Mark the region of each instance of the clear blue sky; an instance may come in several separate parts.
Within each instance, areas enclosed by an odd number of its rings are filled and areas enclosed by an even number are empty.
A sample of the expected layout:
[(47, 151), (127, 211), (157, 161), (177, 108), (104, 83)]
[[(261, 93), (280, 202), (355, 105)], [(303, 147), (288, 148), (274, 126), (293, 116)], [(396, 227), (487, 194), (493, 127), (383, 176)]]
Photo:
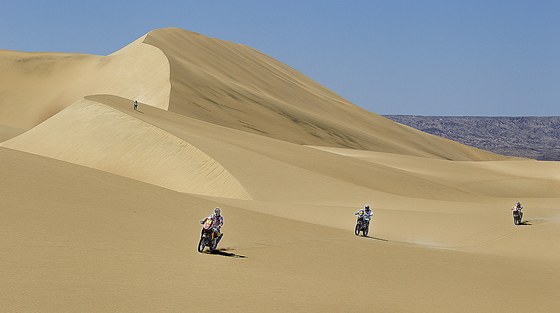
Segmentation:
[(221, 1), (104, 1), (21, 1), (3, 1), (0, 13), (0, 49), (27, 51), (52, 51), (89, 53), (106, 55), (122, 47), (153, 29), (164, 27), (180, 27), (210, 36), (251, 46), (297, 69), (356, 104), (379, 114), (456, 115), (560, 115), (560, 1), (481, 1), (475, 0), (453, 1), (304, 1), (245, 1), (241, 0)]

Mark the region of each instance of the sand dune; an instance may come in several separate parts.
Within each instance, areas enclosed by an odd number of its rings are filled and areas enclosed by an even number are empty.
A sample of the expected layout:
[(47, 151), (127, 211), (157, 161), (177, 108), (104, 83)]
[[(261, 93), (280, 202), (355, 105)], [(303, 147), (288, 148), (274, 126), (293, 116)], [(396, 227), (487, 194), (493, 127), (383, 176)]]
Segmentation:
[(106, 57), (90, 55), (54, 53), (26, 53), (10, 51), (0, 51), (0, 93), (2, 97), (0, 104), (0, 125), (26, 129), (30, 129), (88, 94), (107, 93), (138, 99), (143, 102), (149, 102), (152, 106), (167, 108), (169, 101), (169, 66), (165, 57), (159, 49), (136, 41), (118, 52)]
[[(100, 95), (78, 102), (34, 129), (3, 144), (4, 146), (96, 168), (171, 189), (188, 193), (237, 199), (253, 199), (257, 201), (228, 202), (259, 212), (265, 212), (276, 216), (343, 229), (351, 229), (353, 220), (346, 218), (367, 201), (380, 208), (379, 217), (385, 219), (380, 228), (390, 240), (450, 247), (473, 244), (488, 238), (476, 236), (498, 223), (510, 224), (509, 207), (517, 198), (531, 206), (534, 197), (546, 199), (550, 204), (560, 197), (557, 178), (530, 176), (529, 172), (555, 173), (560, 169), (556, 163), (524, 160), (489, 162), (458, 162), (346, 149), (306, 147), (215, 125), (149, 106), (142, 106), (141, 112), (132, 111), (130, 99), (107, 95)], [(538, 209), (535, 213), (549, 218), (552, 213)], [(503, 235), (499, 231), (486, 234), (490, 237)], [(200, 167), (206, 162), (212, 162), (215, 167)], [(524, 167), (523, 173), (516, 173), (515, 167)]]
[(143, 103), (205, 121), (295, 143), (353, 148), (457, 160), (504, 159), (497, 155), (469, 147), (398, 124), (354, 105), (291, 68), (251, 48), (178, 29), (154, 30), (120, 50), (106, 57), (76, 54), (1, 52), (0, 92), (4, 95), (0, 109), (0, 125), (29, 129), (83, 97), (92, 94), (111, 94), (131, 99), (137, 98)]
[(103, 105), (86, 100), (82, 100), (75, 103), (50, 119), (22, 135), (3, 143), (4, 146), (98, 169), (179, 191), (208, 195), (249, 199), (249, 195), (234, 177), (217, 162), (192, 145), (164, 131)]
[(13, 127), (6, 126), (2, 125), (0, 125), (0, 142), (2, 142), (17, 136), (24, 132), (25, 130)]
[(500, 159), (499, 156), (457, 144), (396, 123), (360, 108), (349, 102), (295, 70), (249, 47), (208, 37), (179, 29), (170, 28), (151, 31), (143, 41), (160, 49), (168, 58), (171, 68), (170, 78), (171, 86), (169, 110), (189, 117), (294, 143), (357, 148), (361, 149), (454, 159)]
[(475, 162), (449, 162), (444, 160), (420, 158), (408, 156), (340, 148), (314, 147), (322, 150), (367, 161), (376, 164), (381, 164), (407, 172), (421, 175), (426, 179), (451, 185), (462, 190), (482, 195), (513, 198), (518, 197), (528, 198), (543, 197), (560, 197), (560, 187), (559, 183), (560, 163), (556, 162), (539, 162), (531, 160), (522, 160)]
[[(556, 242), (560, 232), (560, 163), (502, 157), (413, 130), (361, 109), (293, 69), (249, 47), (178, 29), (155, 30), (108, 56), (0, 51), (0, 238), (1, 312), (199, 312), (207, 310), (206, 300), (218, 293), (222, 312), (556, 312), (560, 302), (556, 294), (560, 281), (560, 247)], [(201, 254), (194, 250), (201, 230), (198, 220), (220, 205), (225, 215), (224, 237), (219, 254)], [(375, 213), (369, 238), (354, 236), (355, 211), (370, 202)], [(513, 226), (510, 208), (517, 199), (525, 205), (525, 225)], [(132, 110), (133, 99), (140, 99), (140, 111)]]
[[(0, 240), (3, 253), (1, 270), (3, 287), (2, 307), (8, 311), (70, 312), (78, 309), (108, 312), (202, 311), (204, 307), (200, 299), (219, 291), (221, 309), (235, 312), (259, 310), (265, 312), (287, 311), (298, 312), (319, 311), (452, 312), (552, 312), (559, 303), (554, 290), (559, 278), (557, 256), (548, 249), (548, 255), (511, 256), (505, 246), (512, 238), (522, 245), (528, 238), (523, 234), (531, 230), (505, 226), (509, 235), (482, 247), (469, 247), (466, 252), (440, 249), (428, 249), (384, 239), (384, 232), (374, 231), (376, 239), (357, 238), (350, 232), (255, 212), (233, 205), (222, 205), (226, 221), (222, 255), (199, 255), (194, 248), (199, 230), (196, 221), (218, 203), (91, 169), (0, 147), (1, 191), (10, 190), (1, 197), (3, 235)], [(531, 239), (541, 240), (558, 227), (533, 225)], [(356, 284), (368, 290), (370, 297), (368, 305), (356, 300)], [(522, 291), (524, 302), (511, 302), (511, 289)], [(220, 279), (208, 279), (209, 272), (219, 275)]]

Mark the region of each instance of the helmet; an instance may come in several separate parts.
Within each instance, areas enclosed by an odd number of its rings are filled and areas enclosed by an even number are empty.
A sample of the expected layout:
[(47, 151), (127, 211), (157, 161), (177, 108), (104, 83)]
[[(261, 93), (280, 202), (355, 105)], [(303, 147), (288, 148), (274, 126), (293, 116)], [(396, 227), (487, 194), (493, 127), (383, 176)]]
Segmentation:
[(370, 210), (370, 208), (369, 204), (366, 204), (365, 206), (365, 210), (368, 211)]
[(217, 216), (220, 216), (221, 212), (220, 208), (216, 207), (214, 210), (214, 214)]

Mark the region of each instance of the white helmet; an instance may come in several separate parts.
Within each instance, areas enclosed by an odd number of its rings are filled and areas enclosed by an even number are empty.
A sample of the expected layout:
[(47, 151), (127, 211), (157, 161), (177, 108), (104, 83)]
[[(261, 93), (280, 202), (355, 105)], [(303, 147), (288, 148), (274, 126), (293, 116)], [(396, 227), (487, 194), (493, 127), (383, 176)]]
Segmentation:
[(219, 216), (220, 216), (221, 212), (220, 208), (216, 207), (214, 210), (214, 215)]

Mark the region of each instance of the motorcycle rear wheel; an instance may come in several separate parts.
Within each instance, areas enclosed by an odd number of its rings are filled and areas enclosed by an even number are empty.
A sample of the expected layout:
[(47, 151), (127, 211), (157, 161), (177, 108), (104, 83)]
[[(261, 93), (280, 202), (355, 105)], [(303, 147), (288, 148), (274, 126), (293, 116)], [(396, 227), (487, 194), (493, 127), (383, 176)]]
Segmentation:
[(213, 252), (217, 250), (217, 243), (218, 245), (217, 239), (216, 239), (212, 240), (212, 241), (210, 245), (210, 249), (212, 253)]

